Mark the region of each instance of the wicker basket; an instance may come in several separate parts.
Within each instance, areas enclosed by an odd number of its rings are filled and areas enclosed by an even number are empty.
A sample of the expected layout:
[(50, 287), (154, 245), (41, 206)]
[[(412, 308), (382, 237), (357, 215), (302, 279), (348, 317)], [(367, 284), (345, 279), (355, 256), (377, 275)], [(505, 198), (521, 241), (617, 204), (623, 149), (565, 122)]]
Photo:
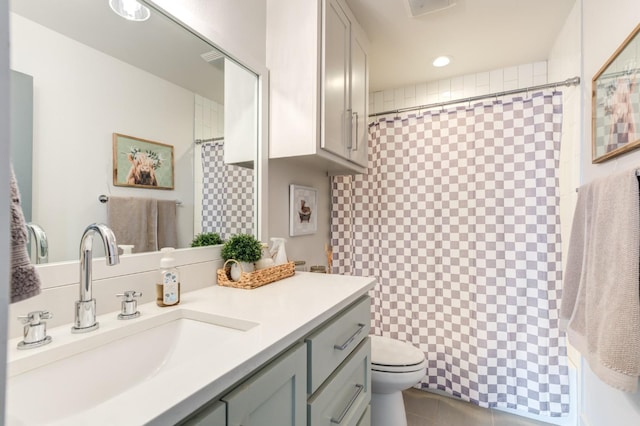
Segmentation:
[(217, 270), (218, 285), (237, 288), (248, 289), (252, 289), (295, 275), (295, 264), (293, 261), (272, 267), (261, 269), (250, 273), (242, 271), (242, 267), (240, 266), (241, 272), (241, 276), (239, 280), (235, 281), (231, 280), (230, 275), (230, 262), (235, 262), (239, 265), (241, 264), (234, 259), (229, 259), (224, 264), (222, 268)]

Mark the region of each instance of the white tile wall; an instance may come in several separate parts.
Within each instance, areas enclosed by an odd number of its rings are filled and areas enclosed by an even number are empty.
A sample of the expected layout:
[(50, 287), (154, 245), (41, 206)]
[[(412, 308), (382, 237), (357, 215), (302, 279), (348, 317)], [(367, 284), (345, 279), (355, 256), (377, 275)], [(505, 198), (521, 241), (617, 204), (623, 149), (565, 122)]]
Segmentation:
[(223, 136), (224, 132), (224, 109), (223, 105), (205, 98), (199, 95), (195, 95), (195, 110), (194, 127), (195, 139), (205, 139)]
[(464, 75), (442, 80), (425, 82), (414, 85), (409, 85), (402, 87), (375, 92), (370, 94), (369, 113), (374, 113), (459, 99), (538, 85), (547, 83), (547, 61), (537, 62), (472, 74)]

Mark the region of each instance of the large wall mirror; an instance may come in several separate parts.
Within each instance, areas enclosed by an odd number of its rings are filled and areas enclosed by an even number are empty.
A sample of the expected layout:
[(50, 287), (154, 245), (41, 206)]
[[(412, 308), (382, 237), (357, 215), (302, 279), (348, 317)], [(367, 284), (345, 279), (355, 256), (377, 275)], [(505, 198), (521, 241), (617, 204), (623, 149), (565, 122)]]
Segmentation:
[[(258, 164), (259, 115), (258, 76), (222, 53), (224, 49), (212, 45), (153, 9), (150, 18), (143, 22), (128, 21), (113, 13), (107, 0), (12, 0), (10, 5), (11, 69), (31, 81), (32, 91), (26, 90), (26, 97), (32, 96), (32, 141), (12, 141), (13, 152), (30, 143), (31, 182), (19, 175), (24, 174), (19, 163), (15, 166), (22, 194), (31, 193), (28, 221), (38, 225), (48, 235), (48, 262), (77, 260), (79, 243), (84, 227), (93, 222), (107, 222), (107, 204), (99, 201), (99, 197), (137, 197), (177, 201), (176, 217), (179, 248), (189, 247), (195, 234), (206, 231), (219, 233), (224, 237), (241, 232), (257, 234)], [(114, 186), (113, 181), (112, 141), (114, 132), (173, 146), (174, 190)]]

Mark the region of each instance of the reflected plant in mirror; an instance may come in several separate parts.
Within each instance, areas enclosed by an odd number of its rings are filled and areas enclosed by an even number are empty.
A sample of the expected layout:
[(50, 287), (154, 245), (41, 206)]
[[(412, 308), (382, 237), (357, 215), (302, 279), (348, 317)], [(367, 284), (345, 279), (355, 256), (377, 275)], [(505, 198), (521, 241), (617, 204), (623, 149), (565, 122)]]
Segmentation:
[(208, 232), (206, 233), (201, 233), (197, 235), (192, 242), (190, 247), (200, 247), (214, 245), (220, 245), (224, 242), (218, 233), (212, 233)]
[[(256, 220), (258, 133), (257, 76), (223, 54), (223, 48), (212, 45), (152, 8), (150, 18), (142, 22), (130, 22), (112, 12), (108, 1), (64, 0), (11, 0), (10, 5), (11, 69), (32, 79), (33, 92), (25, 98), (32, 103), (32, 123), (26, 125), (27, 139), (12, 140), (12, 150), (30, 144), (32, 152), (28, 153), (23, 176), (16, 170), (22, 195), (31, 192), (31, 221), (47, 232), (49, 262), (76, 260), (83, 223), (107, 222), (107, 207), (98, 201), (99, 195), (181, 201), (176, 211), (177, 248), (190, 247), (196, 233), (217, 233), (223, 238), (238, 233), (256, 234)], [(112, 184), (112, 133), (119, 133), (165, 143), (174, 147), (175, 187), (171, 190), (163, 190), (117, 187)], [(24, 117), (30, 113), (15, 109), (11, 116)]]

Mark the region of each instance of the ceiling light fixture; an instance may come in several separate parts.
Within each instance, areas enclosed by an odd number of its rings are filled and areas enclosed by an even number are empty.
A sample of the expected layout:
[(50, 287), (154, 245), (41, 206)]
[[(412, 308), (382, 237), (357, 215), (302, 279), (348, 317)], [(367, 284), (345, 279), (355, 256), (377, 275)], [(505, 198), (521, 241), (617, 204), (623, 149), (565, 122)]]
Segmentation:
[(150, 9), (140, 3), (136, 0), (109, 0), (109, 5), (114, 12), (125, 19), (133, 21), (144, 21), (150, 18)]
[(435, 67), (443, 67), (447, 65), (451, 62), (451, 58), (447, 56), (439, 56), (433, 60), (432, 65)]

